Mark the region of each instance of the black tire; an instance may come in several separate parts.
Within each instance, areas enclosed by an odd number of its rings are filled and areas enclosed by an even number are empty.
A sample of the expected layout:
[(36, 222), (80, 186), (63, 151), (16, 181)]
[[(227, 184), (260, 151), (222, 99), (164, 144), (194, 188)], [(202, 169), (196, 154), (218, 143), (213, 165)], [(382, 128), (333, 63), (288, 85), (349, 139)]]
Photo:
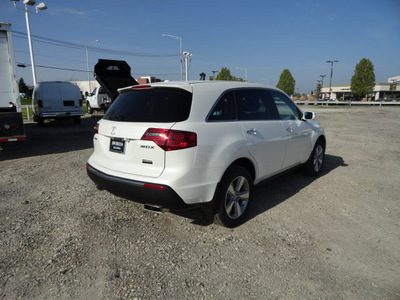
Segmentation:
[(91, 107), (89, 102), (88, 101), (86, 102), (87, 106), (87, 113), (89, 114), (93, 114), (93, 109)]
[(322, 140), (318, 140), (315, 145), (311, 154), (308, 160), (305, 165), (305, 171), (307, 175), (312, 176), (316, 176), (320, 174), (321, 173), (324, 162), (325, 154), (325, 144)]
[(253, 180), (248, 170), (240, 166), (233, 166), (227, 170), (220, 183), (216, 196), (216, 213), (214, 218), (216, 223), (230, 228), (235, 227), (243, 223), (246, 219), (253, 195), (253, 188), (254, 190)]

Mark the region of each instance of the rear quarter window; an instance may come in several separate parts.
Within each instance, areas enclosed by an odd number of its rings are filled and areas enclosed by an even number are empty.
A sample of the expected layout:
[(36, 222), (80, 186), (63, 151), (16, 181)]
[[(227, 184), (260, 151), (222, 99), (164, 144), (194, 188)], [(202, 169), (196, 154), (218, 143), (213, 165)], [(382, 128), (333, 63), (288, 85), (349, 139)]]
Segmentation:
[(126, 122), (148, 122), (161, 123), (180, 122), (188, 119), (192, 101), (192, 93), (178, 88), (153, 88), (151, 89), (134, 91), (130, 93), (120, 95), (108, 110), (103, 119)]

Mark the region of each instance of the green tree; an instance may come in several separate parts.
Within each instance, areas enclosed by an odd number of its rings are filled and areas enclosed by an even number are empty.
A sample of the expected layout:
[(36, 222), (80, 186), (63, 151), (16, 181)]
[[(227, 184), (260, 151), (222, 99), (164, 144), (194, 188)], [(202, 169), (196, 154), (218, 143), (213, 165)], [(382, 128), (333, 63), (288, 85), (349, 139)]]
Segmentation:
[(351, 90), (354, 95), (359, 98), (362, 98), (373, 92), (375, 85), (375, 80), (374, 67), (372, 63), (369, 59), (364, 58), (356, 65), (355, 69), (354, 74), (351, 79)]
[(294, 93), (295, 87), (295, 80), (292, 75), (288, 69), (284, 69), (281, 74), (280, 77), (280, 78), (276, 87), (284, 91), (286, 94), (291, 95)]
[(216, 77), (215, 80), (235, 81), (243, 81), (243, 79), (242, 78), (238, 78), (232, 75), (229, 69), (225, 67), (223, 67)]
[(29, 93), (30, 91), (29, 87), (26, 84), (23, 78), (21, 77), (19, 80), (18, 84), (19, 88), (19, 92), (22, 93)]

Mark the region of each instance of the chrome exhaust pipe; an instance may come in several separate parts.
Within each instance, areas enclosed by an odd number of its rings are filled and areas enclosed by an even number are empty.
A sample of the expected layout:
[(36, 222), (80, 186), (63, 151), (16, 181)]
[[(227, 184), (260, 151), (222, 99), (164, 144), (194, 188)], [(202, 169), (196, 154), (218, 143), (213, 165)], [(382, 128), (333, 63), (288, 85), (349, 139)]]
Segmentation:
[(160, 214), (169, 210), (163, 208), (162, 207), (148, 204), (144, 204), (144, 209), (150, 212), (151, 212)]

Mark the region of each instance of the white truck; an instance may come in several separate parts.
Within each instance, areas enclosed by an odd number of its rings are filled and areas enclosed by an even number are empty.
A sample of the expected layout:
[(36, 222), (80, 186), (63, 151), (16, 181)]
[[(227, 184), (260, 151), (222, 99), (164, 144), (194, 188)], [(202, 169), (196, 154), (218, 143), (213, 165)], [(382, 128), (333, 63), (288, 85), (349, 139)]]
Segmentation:
[(91, 114), (95, 110), (104, 109), (105, 112), (119, 94), (118, 89), (123, 87), (136, 85), (139, 84), (131, 75), (131, 68), (125, 61), (115, 60), (99, 59), (94, 68), (95, 80), (101, 85), (92, 92), (86, 99), (88, 113)]
[(94, 110), (99, 111), (97, 110), (102, 110), (106, 111), (107, 109), (111, 104), (111, 99), (107, 94), (104, 89), (100, 86), (95, 88), (94, 88), (93, 92), (90, 94), (86, 96), (86, 102), (87, 110), (88, 114), (92, 114)]
[(17, 85), (16, 65), (12, 40), (11, 27), (11, 23), (4, 23), (0, 22), (0, 144), (4, 142), (18, 141), (22, 141), (26, 139), (24, 132), (18, 84)]

